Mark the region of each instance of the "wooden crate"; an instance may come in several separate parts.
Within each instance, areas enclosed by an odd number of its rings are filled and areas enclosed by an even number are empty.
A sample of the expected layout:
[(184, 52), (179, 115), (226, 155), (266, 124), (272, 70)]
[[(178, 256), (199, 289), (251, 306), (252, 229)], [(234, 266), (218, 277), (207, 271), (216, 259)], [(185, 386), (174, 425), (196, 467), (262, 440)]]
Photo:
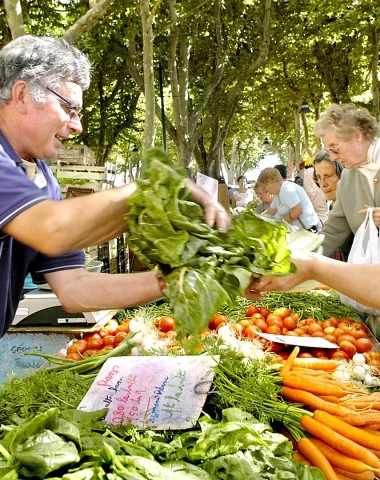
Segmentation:
[[(52, 165), (50, 168), (57, 179), (72, 179), (72, 183), (63, 185), (61, 185), (61, 189), (62, 193), (65, 193), (69, 187), (73, 187), (80, 186), (84, 188), (92, 188), (96, 191), (103, 190), (112, 187), (116, 176), (116, 165), (108, 163), (104, 166), (74, 165)], [(75, 182), (78, 180), (87, 181), (88, 183), (79, 185)]]
[(95, 165), (95, 156), (93, 151), (84, 145), (69, 145), (59, 150), (54, 163), (58, 165)]

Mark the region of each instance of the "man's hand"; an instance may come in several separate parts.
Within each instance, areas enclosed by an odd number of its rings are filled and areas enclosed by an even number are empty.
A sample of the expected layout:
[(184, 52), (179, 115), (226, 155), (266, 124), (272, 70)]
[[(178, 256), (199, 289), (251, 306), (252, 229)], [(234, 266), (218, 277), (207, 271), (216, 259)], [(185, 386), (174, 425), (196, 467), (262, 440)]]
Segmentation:
[[(380, 208), (378, 207), (372, 207), (373, 208), (373, 220), (377, 228), (380, 228)], [(365, 214), (367, 213), (367, 209), (371, 207), (367, 205), (365, 205), (366, 208), (358, 211), (360, 212), (357, 212), (361, 214)]]
[(223, 230), (227, 230), (230, 223), (230, 218), (228, 213), (220, 203), (213, 201), (209, 195), (203, 190), (195, 185), (193, 181), (187, 178), (187, 186), (191, 193), (191, 196), (194, 201), (200, 205), (201, 205), (205, 212), (205, 216), (207, 224), (211, 227), (215, 226)]

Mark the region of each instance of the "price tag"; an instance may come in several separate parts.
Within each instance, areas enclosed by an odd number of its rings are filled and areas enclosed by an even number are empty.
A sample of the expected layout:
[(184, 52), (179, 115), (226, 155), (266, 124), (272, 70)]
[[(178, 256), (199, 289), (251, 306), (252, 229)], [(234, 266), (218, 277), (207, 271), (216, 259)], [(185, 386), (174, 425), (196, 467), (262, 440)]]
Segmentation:
[(280, 335), (268, 334), (256, 332), (256, 334), (266, 339), (275, 343), (279, 343), (284, 344), (295, 346), (315, 348), (332, 348), (336, 349), (340, 347), (339, 346), (322, 338), (318, 337), (304, 337), (294, 336)]
[(196, 176), (196, 185), (206, 191), (213, 200), (216, 201), (218, 200), (218, 181), (215, 179), (211, 177), (205, 175), (198, 172)]
[(140, 428), (154, 428), (159, 430), (191, 428), (200, 415), (214, 376), (213, 368), (216, 360), (209, 356), (188, 356), (136, 357), (113, 357), (106, 361), (89, 390), (77, 408), (81, 410), (93, 411), (108, 407), (108, 412), (105, 419), (109, 424), (116, 425), (131, 423)]

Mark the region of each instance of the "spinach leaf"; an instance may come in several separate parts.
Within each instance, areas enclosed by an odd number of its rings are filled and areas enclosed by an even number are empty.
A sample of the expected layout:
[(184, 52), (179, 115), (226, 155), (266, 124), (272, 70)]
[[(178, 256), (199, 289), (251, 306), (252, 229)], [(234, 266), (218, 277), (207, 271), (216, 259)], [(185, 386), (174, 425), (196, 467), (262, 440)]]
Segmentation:
[(177, 323), (177, 330), (180, 336), (190, 333), (195, 334), (207, 326), (210, 319), (224, 305), (232, 305), (237, 296), (242, 294), (247, 286), (252, 275), (280, 275), (295, 272), (295, 267), (290, 261), (290, 252), (286, 247), (286, 238), (290, 227), (272, 217), (257, 216), (252, 209), (246, 209), (241, 214), (233, 216), (229, 230), (225, 233), (205, 224), (203, 208), (190, 200), (185, 170), (182, 166), (174, 165), (162, 150), (152, 149), (147, 152), (141, 176), (137, 181), (137, 190), (129, 199), (130, 210), (126, 217), (128, 221), (128, 242), (131, 249), (141, 261), (150, 267), (158, 266), (163, 274), (168, 285), (165, 292)]

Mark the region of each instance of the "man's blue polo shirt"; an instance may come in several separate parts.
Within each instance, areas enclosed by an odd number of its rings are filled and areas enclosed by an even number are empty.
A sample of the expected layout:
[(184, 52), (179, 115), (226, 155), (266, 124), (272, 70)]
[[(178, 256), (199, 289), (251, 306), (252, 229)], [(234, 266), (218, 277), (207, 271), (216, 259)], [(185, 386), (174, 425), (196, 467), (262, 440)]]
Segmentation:
[(23, 162), (16, 154), (1, 131), (0, 133), (0, 338), (4, 335), (11, 325), (15, 315), (17, 307), (22, 295), (24, 281), (28, 273), (32, 274), (33, 280), (36, 284), (45, 283), (44, 274), (57, 271), (84, 267), (85, 258), (82, 249), (69, 254), (52, 257), (44, 255), (33, 249), (4, 234), (1, 229), (11, 220), (25, 210), (40, 202), (48, 199), (58, 201), (62, 199), (58, 183), (43, 160), (37, 160), (37, 167), (46, 179), (46, 185), (40, 188), (29, 179), (21, 166)]

